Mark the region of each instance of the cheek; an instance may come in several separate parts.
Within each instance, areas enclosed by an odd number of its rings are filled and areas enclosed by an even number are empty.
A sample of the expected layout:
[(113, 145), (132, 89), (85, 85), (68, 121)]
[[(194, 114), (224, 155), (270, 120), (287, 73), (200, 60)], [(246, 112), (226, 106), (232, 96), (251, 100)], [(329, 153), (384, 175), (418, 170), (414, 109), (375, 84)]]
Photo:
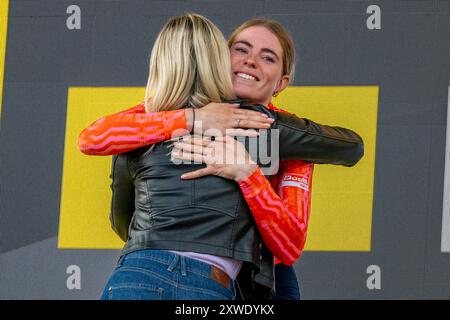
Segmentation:
[(230, 58), (231, 60), (231, 65), (232, 69), (235, 67), (239, 64), (239, 57), (235, 54), (231, 54)]
[(266, 84), (268, 87), (275, 88), (278, 84), (278, 83), (281, 79), (281, 73), (279, 69), (278, 68), (274, 68), (272, 69), (267, 71), (266, 74)]

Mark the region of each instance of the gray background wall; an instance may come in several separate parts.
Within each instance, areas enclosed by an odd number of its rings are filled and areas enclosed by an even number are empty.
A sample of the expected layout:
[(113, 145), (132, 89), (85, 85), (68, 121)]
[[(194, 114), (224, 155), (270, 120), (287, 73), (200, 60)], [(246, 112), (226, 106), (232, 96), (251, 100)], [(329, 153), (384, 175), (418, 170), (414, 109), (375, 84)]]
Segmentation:
[[(0, 139), (0, 299), (97, 299), (117, 259), (119, 250), (57, 250), (57, 240), (67, 98), (67, 87), (72, 86), (144, 86), (146, 82), (148, 52), (158, 32), (168, 17), (188, 11), (198, 12), (210, 18), (228, 35), (238, 24), (251, 17), (263, 15), (279, 20), (289, 29), (295, 39), (299, 57), (295, 85), (376, 85), (380, 86), (371, 252), (306, 252), (296, 264), (303, 299), (411, 299), (450, 299), (450, 259), (448, 253), (441, 252), (442, 213), (449, 72), (449, 1), (273, 1), (269, 0), (233, 1), (49, 1), (10, 0)], [(82, 9), (82, 30), (71, 31), (66, 28), (66, 8), (74, 3)], [(366, 26), (366, 8), (373, 3), (381, 7), (381, 30), (368, 30)], [(66, 286), (66, 267), (77, 264), (82, 271), (81, 290), (69, 290)], [(369, 290), (365, 283), (369, 276), (366, 271), (369, 265), (378, 265), (381, 271), (381, 290)]]

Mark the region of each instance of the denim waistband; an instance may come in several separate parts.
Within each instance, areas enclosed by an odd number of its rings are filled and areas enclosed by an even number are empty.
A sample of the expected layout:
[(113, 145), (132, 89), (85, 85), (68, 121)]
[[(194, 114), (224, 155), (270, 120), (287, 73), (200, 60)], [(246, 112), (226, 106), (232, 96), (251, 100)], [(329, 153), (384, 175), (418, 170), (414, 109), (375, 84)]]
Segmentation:
[(200, 275), (208, 277), (211, 272), (211, 265), (207, 263), (194, 259), (177, 254), (173, 252), (163, 250), (145, 249), (141, 249), (122, 255), (119, 259), (118, 264), (119, 266), (126, 265), (128, 261), (135, 259), (147, 260), (160, 263), (166, 265), (171, 269), (175, 269), (179, 266), (183, 274), (187, 271), (196, 273)]

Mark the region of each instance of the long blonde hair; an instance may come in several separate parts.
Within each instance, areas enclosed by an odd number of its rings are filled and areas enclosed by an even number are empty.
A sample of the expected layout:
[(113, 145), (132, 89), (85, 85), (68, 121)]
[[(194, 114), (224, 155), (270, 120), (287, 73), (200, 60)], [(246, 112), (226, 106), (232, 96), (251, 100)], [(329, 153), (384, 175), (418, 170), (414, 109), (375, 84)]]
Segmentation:
[(147, 112), (179, 109), (183, 107), (200, 107), (212, 102), (219, 102), (235, 98), (232, 84), (229, 51), (226, 40), (220, 30), (209, 19), (197, 14), (190, 13), (172, 18), (168, 21), (159, 34), (154, 44), (151, 54), (148, 79), (145, 96), (145, 106)]

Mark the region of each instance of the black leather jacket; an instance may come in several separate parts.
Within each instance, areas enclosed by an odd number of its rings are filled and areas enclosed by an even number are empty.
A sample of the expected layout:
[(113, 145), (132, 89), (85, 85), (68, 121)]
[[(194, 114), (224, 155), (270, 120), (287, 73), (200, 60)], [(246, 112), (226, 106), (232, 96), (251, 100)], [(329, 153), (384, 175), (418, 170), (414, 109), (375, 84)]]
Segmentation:
[[(263, 243), (251, 213), (236, 182), (216, 176), (207, 176), (192, 180), (180, 180), (181, 175), (205, 166), (201, 164), (175, 165), (168, 155), (170, 149), (168, 143), (157, 143), (149, 154), (145, 154), (149, 148), (145, 148), (114, 156), (111, 175), (112, 181), (112, 203), (110, 219), (113, 229), (126, 242), (122, 254), (145, 248), (168, 250), (190, 251), (228, 257), (247, 262), (252, 266), (250, 273), (255, 282), (269, 288), (273, 287), (273, 256)], [(264, 112), (276, 120), (270, 130), (279, 130), (279, 158), (284, 159), (301, 159), (317, 163), (327, 163), (351, 166), (357, 163), (363, 154), (363, 143), (361, 138), (351, 130), (337, 127), (323, 126), (306, 119), (301, 119), (293, 115), (272, 111), (262, 106), (246, 107)]]

